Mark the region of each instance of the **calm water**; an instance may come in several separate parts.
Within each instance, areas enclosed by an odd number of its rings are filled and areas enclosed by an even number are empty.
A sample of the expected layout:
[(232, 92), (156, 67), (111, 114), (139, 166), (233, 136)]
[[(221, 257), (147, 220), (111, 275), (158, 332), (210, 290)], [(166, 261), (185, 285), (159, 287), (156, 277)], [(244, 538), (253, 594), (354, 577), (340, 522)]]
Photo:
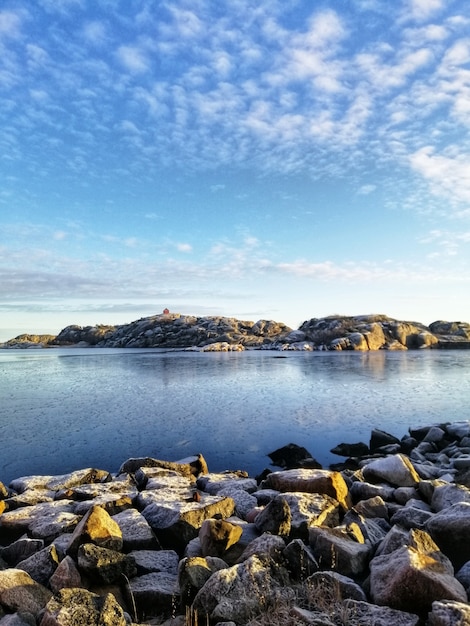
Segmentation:
[(53, 349), (49, 350), (0, 350), (0, 480), (7, 483), (15, 477), (32, 474), (56, 474), (91, 466), (115, 472), (123, 461), (132, 456), (151, 456), (162, 459), (176, 460), (198, 452), (203, 452), (211, 470), (244, 469), (254, 475), (270, 465), (267, 453), (290, 442), (305, 446), (323, 465), (341, 460), (328, 452), (339, 442), (369, 441), (371, 428), (379, 427), (401, 438), (409, 427), (444, 421), (470, 419), (470, 351), (435, 351), (352, 353), (287, 353), (250, 351), (239, 353), (167, 353), (149, 350)]

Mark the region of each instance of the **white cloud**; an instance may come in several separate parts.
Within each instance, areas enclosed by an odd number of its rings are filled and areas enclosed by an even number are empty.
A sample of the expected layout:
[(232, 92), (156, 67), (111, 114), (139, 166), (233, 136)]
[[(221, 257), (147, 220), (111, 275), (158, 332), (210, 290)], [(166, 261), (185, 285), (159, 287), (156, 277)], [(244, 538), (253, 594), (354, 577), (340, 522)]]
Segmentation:
[(187, 243), (180, 243), (176, 244), (177, 251), (184, 253), (188, 253), (192, 252), (193, 249), (191, 245)]
[(147, 72), (149, 69), (149, 60), (140, 48), (133, 46), (120, 46), (117, 51), (118, 58), (123, 65), (127, 69), (132, 73), (136, 73), (137, 74)]
[(441, 10), (444, 6), (444, 0), (406, 0), (404, 14), (405, 12), (405, 18), (410, 18), (419, 21), (424, 21), (426, 20)]
[(21, 34), (22, 18), (22, 14), (15, 12), (6, 10), (8, 11), (0, 11), (0, 39), (4, 38), (7, 39), (17, 39)]

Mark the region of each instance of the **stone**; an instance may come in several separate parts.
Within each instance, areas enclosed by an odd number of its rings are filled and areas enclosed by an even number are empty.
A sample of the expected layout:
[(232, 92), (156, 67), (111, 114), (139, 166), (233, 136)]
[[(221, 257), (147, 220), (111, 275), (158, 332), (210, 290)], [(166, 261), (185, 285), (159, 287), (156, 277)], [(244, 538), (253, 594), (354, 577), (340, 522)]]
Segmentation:
[(448, 600), (442, 600), (433, 602), (431, 611), (428, 616), (427, 626), (468, 626), (470, 623), (470, 605), (467, 603)]
[(282, 496), (277, 496), (258, 514), (254, 522), (256, 527), (261, 534), (266, 532), (277, 535), (287, 537), (289, 536), (291, 529), (291, 514), (289, 505), (286, 499)]
[(312, 527), (309, 531), (309, 543), (312, 548), (314, 556), (318, 563), (321, 569), (330, 569), (338, 572), (346, 576), (352, 577), (359, 576), (365, 573), (367, 565), (372, 554), (371, 546), (362, 542), (358, 542), (355, 537), (351, 537), (345, 528), (328, 528)]
[(80, 545), (87, 543), (93, 543), (97, 546), (114, 550), (122, 550), (123, 544), (122, 533), (119, 526), (105, 510), (98, 506), (93, 506), (83, 517), (73, 532), (67, 552), (71, 557), (76, 557)]
[(386, 432), (379, 429), (373, 429), (371, 432), (369, 447), (371, 453), (375, 452), (382, 447), (391, 444), (400, 444), (399, 439), (392, 435)]
[(363, 467), (362, 471), (365, 481), (378, 482), (385, 481), (390, 484), (399, 487), (408, 487), (417, 485), (420, 480), (419, 476), (411, 463), (407, 457), (401, 454), (397, 454), (383, 458), (374, 460)]
[(47, 604), (39, 626), (89, 626), (127, 626), (126, 620), (123, 609), (111, 593), (101, 596), (84, 589), (74, 588), (70, 589), (61, 589)]
[(26, 559), (44, 548), (44, 540), (40, 539), (32, 539), (26, 536), (24, 536), (2, 548), (0, 548), (0, 557), (6, 561), (12, 568), (18, 563)]
[[(287, 469), (292, 469), (301, 467), (303, 462), (307, 460), (311, 461), (313, 458), (310, 452), (305, 448), (294, 443), (290, 443), (268, 454), (269, 459), (270, 458), (273, 465)], [(319, 469), (321, 469), (321, 465), (317, 464)]]
[(0, 626), (36, 626), (36, 619), (32, 614), (23, 612), (18, 612), (11, 614), (5, 615), (4, 618), (0, 617)]
[(343, 443), (339, 444), (329, 451), (336, 455), (347, 457), (359, 457), (366, 456), (369, 452), (369, 448), (366, 443), (361, 442), (356, 443)]
[(455, 575), (457, 579), (464, 587), (467, 591), (468, 595), (470, 588), (470, 561), (467, 561), (458, 571)]
[(178, 580), (176, 575), (165, 573), (167, 572), (156, 572), (133, 578), (132, 578), (126, 588), (130, 597), (129, 602), (134, 602), (139, 616), (153, 617), (163, 615), (170, 616), (175, 599), (179, 596)]
[(204, 585), (214, 572), (227, 568), (227, 564), (223, 560), (216, 557), (189, 557), (181, 560), (178, 569), (178, 582), (182, 606), (187, 606), (191, 605), (197, 593)]
[(25, 507), (15, 510), (6, 512), (0, 516), (0, 532), (10, 535), (21, 535), (27, 532), (32, 538), (43, 539), (46, 543), (50, 542), (59, 535), (65, 532), (70, 532), (77, 524), (80, 518), (72, 512), (74, 504), (72, 501), (59, 501), (57, 502), (44, 502), (36, 505)]
[(26, 572), (37, 582), (47, 587), (50, 578), (55, 571), (59, 563), (59, 559), (54, 545), (53, 544), (33, 554), (26, 559), (20, 562), (16, 565), (16, 569), (20, 569)]
[(250, 619), (252, 615), (260, 613), (268, 603), (275, 600), (281, 590), (281, 584), (288, 581), (287, 572), (270, 560), (259, 559), (256, 555), (246, 560), (229, 568), (220, 570), (214, 573), (196, 595), (193, 606), (201, 617), (207, 615), (211, 621), (233, 621), (237, 623), (244, 623)]
[(410, 612), (398, 610), (385, 606), (377, 606), (366, 602), (349, 599), (344, 602), (344, 608), (343, 613), (347, 621), (348, 626), (363, 626), (367, 625), (380, 626), (416, 626), (420, 623), (419, 616)]
[(157, 550), (160, 546), (155, 534), (146, 520), (141, 513), (132, 508), (123, 511), (112, 516), (112, 518), (118, 525), (122, 534), (123, 548), (124, 552), (129, 552), (133, 550)]
[(327, 495), (337, 500), (342, 507), (347, 511), (351, 504), (347, 485), (340, 473), (334, 471), (318, 469), (294, 469), (270, 473), (262, 483), (262, 488), (274, 489), (283, 492), (294, 492), (317, 493)]
[(225, 497), (229, 497), (235, 502), (235, 515), (245, 520), (247, 516), (257, 505), (257, 500), (254, 495), (252, 495), (243, 489), (240, 489), (235, 486), (231, 487), (226, 487), (219, 490), (217, 495)]
[(391, 518), (391, 524), (397, 524), (407, 529), (415, 528), (424, 529), (428, 521), (433, 517), (434, 513), (412, 506), (405, 506), (397, 511)]
[(299, 539), (294, 539), (286, 546), (284, 548), (282, 553), (287, 562), (291, 578), (297, 581), (304, 581), (320, 568), (315, 558), (313, 552), (309, 546)]
[(379, 518), (383, 519), (388, 520), (389, 516), (387, 506), (384, 500), (379, 496), (374, 496), (374, 497), (359, 501), (353, 507), (356, 512), (365, 518)]
[(60, 562), (49, 580), (49, 585), (54, 594), (57, 594), (60, 590), (64, 588), (83, 587), (82, 579), (74, 560), (69, 556), (65, 556)]
[(470, 503), (462, 502), (464, 503), (457, 503), (435, 514), (426, 524), (426, 529), (442, 551), (450, 558), (456, 570), (460, 569), (464, 563), (470, 560)]
[(342, 575), (335, 571), (322, 571), (314, 573), (307, 579), (306, 584), (310, 586), (320, 594), (327, 588), (329, 590), (334, 590), (334, 594), (338, 600), (342, 600), (351, 599), (359, 601), (367, 601), (366, 595), (361, 587), (352, 578)]
[(247, 476), (245, 472), (223, 472), (221, 473), (212, 473), (205, 475), (199, 476), (196, 482), (198, 489), (202, 490), (211, 495), (218, 495), (221, 490), (226, 489), (231, 489), (236, 488), (251, 493), (257, 490), (257, 485), (256, 480)]
[(42, 585), (33, 580), (29, 574), (19, 569), (11, 568), (6, 570), (0, 571), (0, 603), (6, 610), (31, 613), (36, 616), (46, 605), (52, 596), (52, 593)]
[(91, 543), (86, 543), (79, 546), (77, 558), (79, 570), (84, 573), (94, 581), (101, 584), (110, 584), (122, 582), (123, 577), (127, 578), (131, 578), (137, 574), (137, 570), (135, 562), (132, 556), (123, 554), (118, 551), (98, 546)]
[(463, 502), (470, 504), (470, 489), (461, 485), (453, 484), (444, 484), (440, 485), (437, 485), (434, 489), (431, 501), (431, 506), (432, 510), (438, 512), (448, 508), (455, 504)]
[(377, 484), (373, 484), (361, 481), (354, 481), (350, 488), (350, 495), (354, 503), (375, 497), (379, 497), (386, 501), (393, 500), (395, 489), (390, 485), (381, 483)]
[(253, 539), (246, 547), (237, 561), (242, 562), (253, 556), (264, 557), (269, 557), (275, 561), (279, 561), (286, 547), (285, 541), (282, 537), (268, 533), (265, 533)]
[(165, 496), (159, 505), (157, 500), (143, 509), (142, 514), (155, 532), (163, 545), (184, 547), (189, 541), (197, 536), (204, 520), (219, 516), (223, 519), (233, 514), (235, 507), (235, 503), (231, 498), (227, 498), (203, 494), (199, 502), (194, 501), (188, 502), (175, 501)]
[(431, 609), (432, 602), (436, 600), (449, 599), (460, 601), (466, 601), (467, 596), (464, 588), (454, 577), (452, 567), (431, 553), (420, 552), (416, 548), (409, 546), (403, 546), (389, 554), (374, 557), (370, 564), (370, 594), (374, 603), (405, 611), (413, 612), (424, 615)]
[(159, 572), (165, 572), (171, 574), (176, 575), (178, 571), (179, 558), (177, 553), (173, 550), (134, 550), (129, 553), (129, 556), (134, 560), (137, 570), (137, 575), (140, 576), (150, 573)]
[(240, 526), (232, 524), (226, 520), (214, 519), (208, 519), (203, 522), (199, 531), (199, 538), (203, 556), (213, 556), (223, 558), (225, 553), (234, 545), (238, 542), (242, 534), (242, 530)]

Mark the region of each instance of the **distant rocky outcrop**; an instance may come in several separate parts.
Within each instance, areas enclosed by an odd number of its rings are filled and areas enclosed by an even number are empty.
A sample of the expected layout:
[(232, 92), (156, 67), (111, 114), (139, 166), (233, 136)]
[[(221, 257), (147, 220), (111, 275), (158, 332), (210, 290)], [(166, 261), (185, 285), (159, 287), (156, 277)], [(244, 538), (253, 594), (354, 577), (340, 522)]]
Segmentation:
[(470, 348), (470, 323), (437, 321), (428, 326), (418, 322), (400, 321), (384, 315), (332, 316), (308, 319), (295, 331), (283, 323), (270, 320), (246, 321), (220, 316), (199, 317), (174, 313), (164, 313), (140, 319), (124, 325), (68, 326), (55, 337), (48, 335), (22, 335), (0, 345), (4, 348), (67, 346), (89, 346), (119, 348), (148, 348), (187, 349), (209, 351), (232, 351), (248, 349), (361, 351), (378, 350), (400, 350), (430, 348)]

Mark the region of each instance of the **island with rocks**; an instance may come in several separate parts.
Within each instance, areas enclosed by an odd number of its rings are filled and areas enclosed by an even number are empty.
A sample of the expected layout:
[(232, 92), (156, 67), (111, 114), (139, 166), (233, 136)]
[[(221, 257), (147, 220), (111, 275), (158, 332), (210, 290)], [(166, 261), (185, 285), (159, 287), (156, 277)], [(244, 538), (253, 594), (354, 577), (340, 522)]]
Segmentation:
[(331, 316), (306, 320), (296, 331), (282, 323), (270, 320), (246, 321), (220, 316), (198, 317), (165, 311), (161, 314), (146, 317), (124, 325), (67, 326), (57, 336), (24, 334), (0, 344), (0, 348), (77, 347), (181, 349), (205, 351), (238, 351), (249, 349), (294, 350), (301, 351), (324, 350), (338, 351), (347, 350), (365, 351), (374, 350), (400, 350), (430, 348), (470, 348), (470, 323), (437, 321), (427, 326), (421, 323), (396, 320), (385, 315)]
[(201, 454), (175, 461), (147, 458), (129, 458), (116, 473), (93, 467), (58, 476), (25, 476), (0, 487), (0, 626), (121, 626), (143, 624), (174, 626), (462, 626), (470, 623), (470, 420), (411, 429), (400, 439), (377, 429), (372, 431), (369, 442), (341, 443), (331, 451), (344, 459), (325, 470), (304, 447), (292, 443), (270, 453), (271, 466), (255, 478), (238, 469), (212, 474)]

